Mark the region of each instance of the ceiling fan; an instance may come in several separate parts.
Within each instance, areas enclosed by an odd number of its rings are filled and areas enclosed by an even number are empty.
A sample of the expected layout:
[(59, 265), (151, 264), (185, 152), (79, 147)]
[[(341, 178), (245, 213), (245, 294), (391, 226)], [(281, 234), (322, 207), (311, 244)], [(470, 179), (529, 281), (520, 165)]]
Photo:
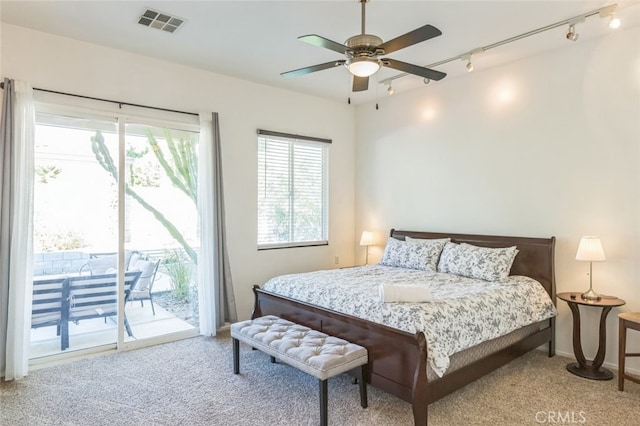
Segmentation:
[(430, 25), (423, 26), (398, 37), (383, 43), (382, 39), (375, 35), (365, 33), (365, 11), (366, 3), (370, 0), (358, 0), (361, 4), (361, 34), (353, 36), (346, 40), (344, 45), (315, 34), (300, 36), (298, 40), (317, 46), (326, 48), (345, 55), (346, 59), (338, 60), (281, 73), (282, 76), (289, 77), (301, 75), (336, 67), (344, 64), (354, 77), (352, 90), (356, 92), (368, 90), (369, 77), (374, 74), (383, 66), (432, 80), (439, 80), (445, 77), (446, 73), (400, 61), (389, 58), (380, 58), (382, 56), (424, 41), (442, 34), (440, 30)]

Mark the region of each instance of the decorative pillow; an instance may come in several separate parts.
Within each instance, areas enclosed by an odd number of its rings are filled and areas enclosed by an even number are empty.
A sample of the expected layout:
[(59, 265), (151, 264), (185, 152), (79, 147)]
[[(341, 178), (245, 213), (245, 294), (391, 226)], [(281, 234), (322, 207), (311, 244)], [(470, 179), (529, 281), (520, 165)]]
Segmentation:
[(435, 239), (430, 239), (414, 238), (407, 236), (406, 235), (405, 240), (406, 241), (411, 242), (428, 244), (435, 243), (440, 243), (444, 244), (451, 241), (451, 239), (449, 238)]
[(151, 279), (153, 278), (153, 273), (156, 267), (157, 262), (144, 260), (139, 260), (129, 269), (136, 269), (142, 272), (139, 278), (135, 288), (136, 290), (140, 290), (147, 291), (151, 283)]
[(423, 242), (407, 241), (403, 241), (393, 238), (389, 238), (383, 255), (380, 264), (384, 265), (435, 272), (439, 257), (446, 242), (443, 240), (426, 240)]
[(117, 267), (117, 254), (102, 256), (90, 259), (88, 262), (90, 270), (92, 275), (97, 275), (107, 273), (107, 270)]
[(143, 258), (139, 252), (135, 251), (129, 253), (130, 255), (128, 263), (124, 262), (127, 264), (127, 268), (129, 269), (133, 267), (139, 260), (143, 260)]
[(489, 281), (502, 281), (507, 278), (513, 262), (518, 251), (515, 246), (504, 248), (490, 248), (471, 245), (466, 243), (458, 244), (448, 242), (443, 248), (438, 267), (438, 272), (449, 273)]

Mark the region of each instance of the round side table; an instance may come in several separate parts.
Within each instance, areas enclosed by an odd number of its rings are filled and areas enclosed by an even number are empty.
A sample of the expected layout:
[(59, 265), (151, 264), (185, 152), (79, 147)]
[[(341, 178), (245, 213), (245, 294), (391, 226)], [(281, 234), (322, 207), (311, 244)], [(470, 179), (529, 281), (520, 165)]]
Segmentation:
[[(585, 300), (581, 298), (581, 292), (565, 292), (563, 293), (558, 293), (557, 297), (566, 302), (571, 310), (573, 318), (573, 346), (574, 352), (577, 362), (568, 364), (566, 368), (570, 372), (578, 376), (594, 380), (611, 380), (614, 374), (608, 369), (601, 367), (604, 360), (606, 347), (606, 317), (612, 308), (624, 305), (625, 301), (613, 296), (604, 296), (599, 300)], [(594, 359), (591, 361), (586, 360), (581, 344), (580, 312), (579, 305), (590, 307), (602, 307), (599, 329), (599, 341), (598, 350)]]

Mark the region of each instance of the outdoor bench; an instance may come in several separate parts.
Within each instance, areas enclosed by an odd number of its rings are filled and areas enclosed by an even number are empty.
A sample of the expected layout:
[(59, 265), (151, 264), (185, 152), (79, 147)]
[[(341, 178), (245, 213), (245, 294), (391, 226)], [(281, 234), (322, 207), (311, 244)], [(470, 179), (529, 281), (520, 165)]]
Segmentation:
[[(31, 328), (37, 328), (47, 326), (57, 326), (56, 334), (61, 337), (61, 350), (66, 350), (69, 346), (69, 322), (77, 323), (82, 319), (105, 318), (117, 315), (117, 273), (108, 274), (67, 276), (36, 278), (33, 282), (32, 321)], [(139, 271), (127, 271), (124, 276), (125, 298), (125, 304), (142, 272)], [(124, 318), (126, 330), (129, 336), (133, 335), (125, 313)]]

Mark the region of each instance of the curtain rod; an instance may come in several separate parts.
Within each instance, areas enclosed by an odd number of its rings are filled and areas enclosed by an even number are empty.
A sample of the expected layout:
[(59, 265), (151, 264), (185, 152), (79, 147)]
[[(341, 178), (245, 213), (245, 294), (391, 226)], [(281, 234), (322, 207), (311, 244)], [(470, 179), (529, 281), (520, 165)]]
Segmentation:
[[(199, 116), (199, 114), (197, 113), (183, 111), (164, 108), (131, 103), (107, 99), (75, 94), (70, 93), (51, 90), (39, 88), (33, 88), (33, 90), (37, 90), (43, 92), (57, 94), (74, 97), (111, 103), (118, 104), (120, 108), (124, 105), (129, 106), (144, 108), (168, 112), (184, 114), (188, 115)], [(0, 82), (0, 89), (4, 89), (4, 82)]]

